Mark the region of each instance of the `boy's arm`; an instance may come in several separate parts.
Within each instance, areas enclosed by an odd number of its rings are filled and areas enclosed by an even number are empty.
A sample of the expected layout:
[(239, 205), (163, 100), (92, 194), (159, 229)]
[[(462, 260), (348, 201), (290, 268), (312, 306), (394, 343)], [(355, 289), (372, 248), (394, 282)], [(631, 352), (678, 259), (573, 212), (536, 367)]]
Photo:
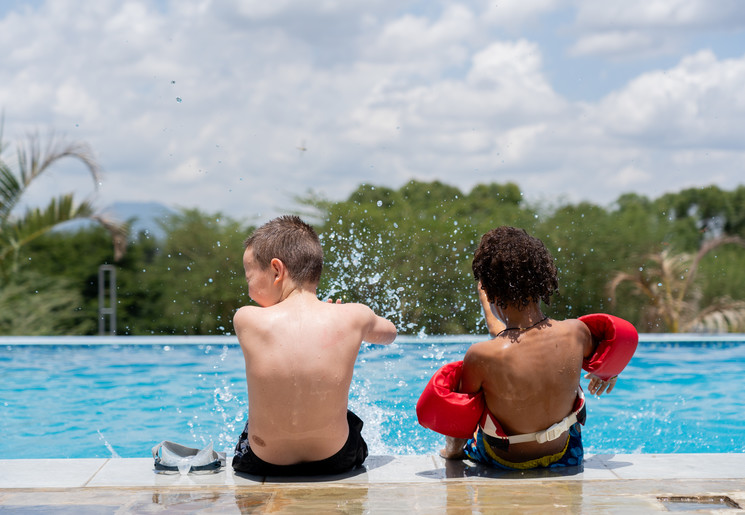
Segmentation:
[(481, 286), (480, 281), (477, 285), (477, 289), (479, 300), (481, 304), (489, 334), (493, 338), (497, 336), (500, 332), (504, 330), (506, 326), (492, 313), (491, 306), (484, 291)]
[[(473, 393), (478, 392), (481, 388), (482, 382), (478, 368), (479, 359), (477, 356), (477, 350), (472, 346), (467, 352), (464, 358), (464, 365), (458, 390), (461, 393)], [(456, 460), (465, 458), (464, 447), (467, 442), (467, 439), (458, 438), (447, 436), (445, 446), (439, 453), (442, 458)]]
[[(588, 391), (594, 395), (610, 394), (616, 384), (617, 376), (610, 378), (606, 381), (591, 373), (587, 373), (584, 377), (589, 380)], [(580, 337), (583, 343), (583, 357), (586, 358), (593, 355), (600, 341), (592, 335), (589, 329), (584, 323), (577, 321), (580, 329)]]
[(379, 344), (386, 345), (392, 343), (395, 339), (397, 335), (397, 330), (394, 324), (388, 320), (375, 314), (369, 307), (368, 309), (370, 318), (363, 336), (363, 341), (374, 344)]
[[(395, 339), (397, 335), (397, 330), (394, 324), (386, 319), (377, 315), (367, 306), (363, 304), (354, 304), (359, 308), (365, 311), (365, 317), (367, 317), (367, 322), (363, 328), (363, 335), (362, 340), (367, 343), (386, 345), (392, 343)], [(333, 304), (343, 304), (341, 299), (334, 300), (329, 298), (325, 302)]]

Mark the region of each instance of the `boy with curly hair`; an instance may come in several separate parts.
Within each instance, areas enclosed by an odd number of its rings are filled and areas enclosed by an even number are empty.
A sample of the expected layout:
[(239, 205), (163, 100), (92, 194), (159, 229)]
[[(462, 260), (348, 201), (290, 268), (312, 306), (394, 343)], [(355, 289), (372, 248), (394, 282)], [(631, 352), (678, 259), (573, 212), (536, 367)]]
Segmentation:
[[(441, 452), (442, 457), (457, 459), (465, 457), (495, 467), (514, 470), (541, 467), (580, 465), (583, 453), (579, 421), (551, 440), (540, 442), (527, 436), (545, 430), (572, 413), (581, 394), (580, 376), (583, 359), (591, 355), (595, 347), (589, 328), (579, 320), (554, 320), (543, 314), (539, 302), (549, 304), (550, 298), (558, 289), (557, 271), (552, 256), (541, 241), (514, 227), (502, 226), (487, 232), (482, 238), (474, 256), (472, 267), (492, 339), (472, 345), (465, 355), (459, 391), (463, 393), (483, 392), (488, 410), (498, 422), (506, 435), (524, 435), (526, 441), (506, 445), (483, 432), (481, 426), (470, 440), (447, 437), (446, 446)], [(597, 394), (612, 390), (616, 378), (604, 381), (592, 375), (589, 387), (590, 393)]]
[(236, 447), (232, 464), (235, 471), (264, 476), (296, 476), (337, 474), (361, 466), (367, 455), (367, 446), (361, 435), (362, 421), (346, 408), (355, 360), (363, 340), (370, 343), (390, 344), (398, 334), (394, 325), (364, 305), (323, 302), (315, 295), (323, 265), (323, 253), (316, 231), (297, 216), (282, 216), (263, 225), (246, 240), (243, 260), (249, 295), (259, 306), (244, 306), (237, 311), (233, 323), (245, 360), (249, 405), (248, 421)]

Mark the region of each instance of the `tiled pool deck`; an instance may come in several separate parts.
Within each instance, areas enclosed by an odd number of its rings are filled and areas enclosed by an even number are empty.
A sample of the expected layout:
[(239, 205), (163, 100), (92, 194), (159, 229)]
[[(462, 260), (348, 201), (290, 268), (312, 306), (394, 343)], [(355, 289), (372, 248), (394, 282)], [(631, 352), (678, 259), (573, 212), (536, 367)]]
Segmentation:
[(217, 473), (181, 475), (155, 473), (151, 458), (51, 460), (0, 460), (0, 513), (192, 513), (406, 513), (611, 513), (684, 511), (688, 513), (742, 513), (745, 508), (745, 453), (733, 454), (660, 454), (588, 455), (582, 467), (558, 471), (503, 472), (476, 466), (469, 462), (448, 462), (436, 456), (370, 456), (362, 469), (345, 476), (285, 479), (241, 476), (234, 474), (229, 466)]

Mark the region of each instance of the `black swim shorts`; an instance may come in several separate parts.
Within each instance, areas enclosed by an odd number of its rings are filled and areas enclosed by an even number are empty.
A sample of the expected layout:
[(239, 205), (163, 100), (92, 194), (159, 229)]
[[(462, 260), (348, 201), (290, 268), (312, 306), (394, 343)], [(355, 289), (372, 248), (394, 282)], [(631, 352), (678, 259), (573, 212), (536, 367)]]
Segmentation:
[(319, 461), (305, 462), (289, 465), (277, 465), (269, 463), (256, 456), (250, 447), (248, 437), (248, 423), (244, 429), (236, 446), (232, 465), (235, 471), (253, 475), (266, 476), (304, 476), (331, 475), (346, 472), (361, 466), (368, 455), (367, 445), (362, 437), (361, 432), (363, 421), (348, 409), (347, 418), (349, 429), (348, 439), (340, 451), (328, 458)]

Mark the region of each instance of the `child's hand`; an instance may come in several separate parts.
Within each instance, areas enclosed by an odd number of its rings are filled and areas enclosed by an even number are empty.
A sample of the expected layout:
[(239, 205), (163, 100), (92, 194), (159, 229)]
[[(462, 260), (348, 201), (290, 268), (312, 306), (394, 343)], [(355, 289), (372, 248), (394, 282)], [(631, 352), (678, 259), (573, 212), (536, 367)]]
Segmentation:
[(604, 393), (610, 393), (613, 389), (615, 385), (617, 380), (617, 375), (605, 381), (591, 373), (587, 373), (584, 377), (590, 380), (588, 387), (588, 389), (592, 395), (600, 395)]
[[(334, 302), (337, 304), (341, 304), (342, 303), (342, 299), (338, 299)], [(328, 303), (334, 303), (333, 299), (330, 299), (330, 298), (325, 301)]]

